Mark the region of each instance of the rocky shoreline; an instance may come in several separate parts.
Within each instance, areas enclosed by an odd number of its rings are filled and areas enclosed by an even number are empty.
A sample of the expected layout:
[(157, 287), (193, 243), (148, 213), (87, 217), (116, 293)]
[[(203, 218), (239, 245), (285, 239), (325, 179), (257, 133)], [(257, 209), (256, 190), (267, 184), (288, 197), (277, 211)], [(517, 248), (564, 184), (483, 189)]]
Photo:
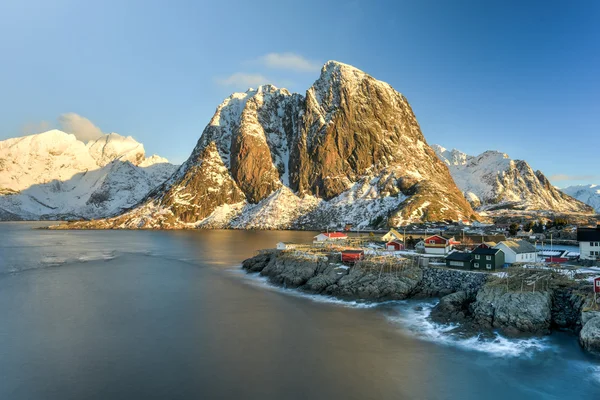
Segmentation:
[(568, 331), (578, 335), (581, 346), (588, 352), (600, 355), (600, 311), (593, 311), (590, 286), (586, 282), (565, 280), (559, 277), (549, 279), (536, 290), (513, 287), (501, 277), (483, 272), (464, 271), (433, 266), (419, 266), (413, 263), (406, 263), (401, 266), (368, 267), (361, 265), (350, 267), (341, 264), (337, 254), (304, 254), (296, 252), (273, 250), (263, 250), (257, 255), (244, 261), (241, 267), (249, 273), (258, 273), (268, 279), (272, 284), (288, 288), (294, 288), (308, 293), (331, 296), (344, 300), (382, 301), (412, 299), (441, 298), (430, 314), (431, 320), (438, 323), (460, 323), (462, 332), (472, 335), (496, 330), (508, 336), (548, 335), (553, 331)]

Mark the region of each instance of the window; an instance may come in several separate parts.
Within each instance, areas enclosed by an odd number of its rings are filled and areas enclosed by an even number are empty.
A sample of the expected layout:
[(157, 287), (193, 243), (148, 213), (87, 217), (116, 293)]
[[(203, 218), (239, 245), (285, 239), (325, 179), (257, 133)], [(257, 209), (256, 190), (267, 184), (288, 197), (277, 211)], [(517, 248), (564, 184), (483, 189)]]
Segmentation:
[(430, 240), (429, 243), (431, 244), (435, 244), (435, 240)]
[(492, 258), (489, 254), (487, 257), (486, 255), (486, 260), (491, 260)]
[(474, 268), (479, 268), (479, 263), (475, 263), (474, 266)]
[(463, 266), (463, 263), (459, 261), (450, 261), (449, 264), (450, 266), (454, 266), (461, 267)]
[(491, 268), (492, 270), (492, 264), (486, 264), (486, 269), (490, 270)]
[(475, 259), (479, 260), (480, 259), (480, 255), (475, 255)]

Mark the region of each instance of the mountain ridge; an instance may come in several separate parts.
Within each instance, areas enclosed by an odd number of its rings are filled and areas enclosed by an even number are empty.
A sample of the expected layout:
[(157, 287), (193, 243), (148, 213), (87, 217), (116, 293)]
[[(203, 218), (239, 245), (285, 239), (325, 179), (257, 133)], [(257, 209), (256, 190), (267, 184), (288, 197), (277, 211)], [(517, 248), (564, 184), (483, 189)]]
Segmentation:
[(146, 158), (143, 145), (131, 137), (125, 137), (112, 132), (86, 144), (72, 135), (55, 129), (46, 132), (0, 141), (0, 198), (1, 220), (23, 219), (28, 220), (51, 219), (81, 219), (100, 218), (114, 215), (136, 204), (153, 188), (168, 178), (175, 168), (163, 158), (155, 155)]
[(480, 211), (506, 209), (513, 209), (529, 211), (543, 211), (547, 210), (559, 212), (586, 213), (592, 213), (594, 209), (554, 187), (540, 170), (534, 171), (526, 161), (512, 159), (505, 153), (489, 150), (477, 156), (472, 156), (455, 149), (449, 150), (439, 145), (431, 145), (438, 156), (448, 167), (456, 184), (473, 206)]
[[(407, 99), (390, 86), (347, 64), (330, 61), (323, 66), (320, 75), (304, 96), (268, 85), (231, 95), (221, 103), (200, 137), (190, 156), (168, 181), (152, 192), (142, 205), (116, 218), (94, 222), (94, 227), (149, 228), (221, 227), (230, 228), (294, 228), (315, 229), (352, 223), (362, 226), (384, 223), (397, 224), (412, 221), (450, 219), (474, 219), (479, 218), (454, 184), (447, 168), (428, 145)], [(287, 218), (277, 218), (284, 211)], [(282, 211), (281, 202), (288, 204)]]

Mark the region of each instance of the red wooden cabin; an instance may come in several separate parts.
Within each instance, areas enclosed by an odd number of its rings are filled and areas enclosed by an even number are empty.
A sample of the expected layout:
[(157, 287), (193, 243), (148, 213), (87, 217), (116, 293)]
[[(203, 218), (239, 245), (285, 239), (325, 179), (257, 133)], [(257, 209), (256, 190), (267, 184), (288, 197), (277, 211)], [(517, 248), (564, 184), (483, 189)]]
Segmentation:
[(342, 262), (347, 263), (354, 263), (363, 259), (364, 259), (364, 250), (358, 249), (346, 249), (341, 252), (341, 258)]
[(402, 242), (402, 241), (397, 240), (393, 240), (386, 243), (386, 249), (392, 251), (397, 251), (404, 250), (404, 245)]

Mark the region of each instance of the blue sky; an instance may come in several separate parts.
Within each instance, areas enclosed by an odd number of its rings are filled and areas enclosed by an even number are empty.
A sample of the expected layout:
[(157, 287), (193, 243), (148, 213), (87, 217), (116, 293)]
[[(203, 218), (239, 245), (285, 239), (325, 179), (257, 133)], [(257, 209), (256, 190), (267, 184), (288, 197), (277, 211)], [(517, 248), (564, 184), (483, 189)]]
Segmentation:
[(600, 165), (597, 160), (600, 143), (600, 1), (443, 1), (240, 1), (127, 1), (21, 0), (0, 3), (0, 140), (57, 126), (60, 115), (73, 112), (88, 119), (103, 131), (131, 135), (145, 144), (148, 153), (157, 153), (179, 163), (186, 159), (218, 105), (229, 93), (262, 83), (272, 83), (302, 93), (318, 78), (318, 67), (330, 58), (354, 65), (397, 89), (409, 99), (428, 142), (474, 154), (490, 149), (500, 150), (545, 172), (558, 187), (576, 183), (600, 183)]

